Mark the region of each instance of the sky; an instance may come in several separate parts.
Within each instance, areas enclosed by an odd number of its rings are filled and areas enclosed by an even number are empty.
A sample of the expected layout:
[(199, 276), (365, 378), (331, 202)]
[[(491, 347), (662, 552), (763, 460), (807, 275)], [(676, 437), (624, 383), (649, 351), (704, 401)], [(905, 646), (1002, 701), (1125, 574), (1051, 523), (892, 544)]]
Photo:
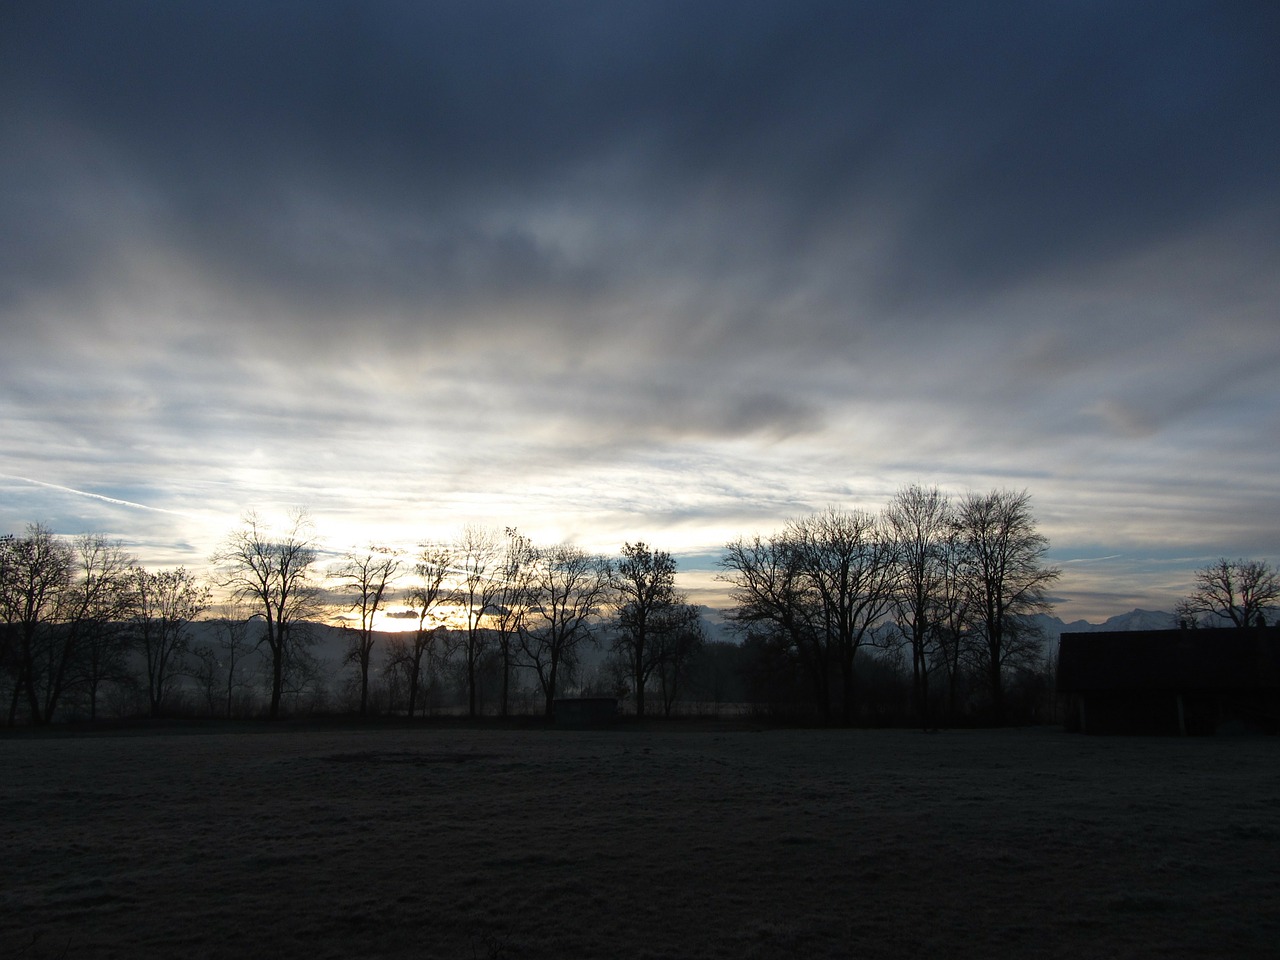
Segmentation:
[(1062, 573), (1056, 613), (1067, 620), (1170, 607), (1214, 557), (1280, 558), (1280, 10), (1274, 3), (601, 2), (7, 2), (0, 16), (0, 533), (35, 523), (117, 537), (145, 563), (203, 565), (247, 509), (271, 517), (305, 505), (329, 550), (450, 538), (466, 523), (516, 527), (543, 543), (567, 540), (608, 552), (637, 539), (678, 554), (694, 597), (715, 602), (714, 560), (723, 544), (827, 507), (878, 510), (905, 483), (935, 484), (953, 493), (1026, 488)]

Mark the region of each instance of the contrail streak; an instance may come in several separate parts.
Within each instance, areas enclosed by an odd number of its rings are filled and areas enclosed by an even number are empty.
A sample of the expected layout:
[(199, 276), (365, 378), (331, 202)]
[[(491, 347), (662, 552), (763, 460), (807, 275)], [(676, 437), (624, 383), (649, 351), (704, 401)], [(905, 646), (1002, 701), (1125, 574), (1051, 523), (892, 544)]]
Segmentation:
[(154, 507), (139, 503), (81, 490), (31, 478), (6, 474), (0, 474), (0, 478), (19, 481), (112, 504), (169, 515), (190, 518), (187, 514), (177, 511)]

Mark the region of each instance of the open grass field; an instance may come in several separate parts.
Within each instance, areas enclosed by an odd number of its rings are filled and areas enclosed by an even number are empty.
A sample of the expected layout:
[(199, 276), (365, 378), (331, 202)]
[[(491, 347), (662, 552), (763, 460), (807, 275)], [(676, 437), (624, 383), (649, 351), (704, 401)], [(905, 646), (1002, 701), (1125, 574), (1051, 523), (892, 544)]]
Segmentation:
[(1124, 957), (1274, 957), (1280, 954), (1280, 739), (1089, 738), (1049, 729), (953, 732), (769, 730), (690, 724), (583, 731), (436, 726), (418, 729), (297, 727), (285, 725), (81, 736), (0, 736), (0, 956), (8, 958), (459, 958)]

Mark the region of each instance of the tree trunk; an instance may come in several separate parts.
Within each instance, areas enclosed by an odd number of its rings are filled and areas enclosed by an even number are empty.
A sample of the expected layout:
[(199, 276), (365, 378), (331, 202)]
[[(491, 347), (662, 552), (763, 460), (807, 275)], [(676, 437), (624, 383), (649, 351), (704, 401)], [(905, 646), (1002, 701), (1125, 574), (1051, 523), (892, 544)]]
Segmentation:
[(269, 718), (273, 720), (279, 719), (283, 685), (283, 670), (284, 652), (278, 641), (273, 648), (273, 672), (272, 693), (269, 714)]
[(13, 689), (11, 696), (8, 714), (8, 726), (12, 728), (16, 725), (16, 713), (19, 700), (23, 685), (23, 678), (20, 675)]
[(999, 726), (1005, 724), (1005, 708), (1001, 664), (997, 653), (993, 650), (989, 667), (989, 679), (991, 690), (991, 697), (992, 717), (994, 724)]
[(475, 718), (476, 714), (476, 690), (475, 669), (474, 664), (469, 663), (468, 668), (468, 714), (469, 718)]
[(508, 717), (509, 703), (510, 646), (509, 648), (509, 642), (503, 646), (502, 654), (503, 664), (501, 687), (501, 696), (500, 715), (504, 718)]
[(636, 715), (638, 719), (643, 719), (645, 712), (645, 679), (643, 669), (643, 646), (637, 645), (634, 673), (636, 704)]
[(955, 723), (958, 715), (957, 702), (957, 693), (959, 674), (959, 660), (958, 655), (954, 662), (948, 661), (948, 689), (947, 693), (948, 705), (948, 716), (951, 723)]
[(842, 681), (842, 721), (844, 726), (851, 726), (854, 720), (855, 712), (854, 708), (855, 684), (855, 679), (853, 661), (853, 654), (849, 653), (842, 657), (841, 669)]
[(414, 659), (409, 681), (408, 717), (411, 721), (415, 715), (420, 677), (420, 655), (416, 655)]
[(928, 732), (930, 728), (929, 715), (929, 698), (928, 673), (924, 659), (924, 653), (922, 649), (917, 651), (914, 659), (916, 679), (915, 688), (918, 715), (923, 732)]
[(361, 658), (361, 690), (360, 713), (361, 718), (367, 716), (369, 681), (369, 673), (370, 645), (362, 637)]
[[(21, 689), (26, 695), (32, 723), (38, 724), (40, 720), (39, 700), (35, 689), (33, 676), (34, 672), (33, 666), (25, 663), (22, 669)], [(15, 719), (16, 717), (16, 701), (18, 697), (18, 689), (15, 688)]]
[(544, 690), (545, 702), (545, 718), (552, 719), (554, 715), (554, 704), (558, 666), (558, 660), (553, 655), (551, 663), (548, 682)]
[(814, 690), (814, 702), (819, 712), (819, 716), (823, 725), (831, 725), (831, 710), (828, 672), (826, 668), (825, 652), (816, 647), (806, 655), (806, 647), (801, 643), (797, 643), (797, 648), (801, 653), (801, 661), (809, 660), (811, 680)]

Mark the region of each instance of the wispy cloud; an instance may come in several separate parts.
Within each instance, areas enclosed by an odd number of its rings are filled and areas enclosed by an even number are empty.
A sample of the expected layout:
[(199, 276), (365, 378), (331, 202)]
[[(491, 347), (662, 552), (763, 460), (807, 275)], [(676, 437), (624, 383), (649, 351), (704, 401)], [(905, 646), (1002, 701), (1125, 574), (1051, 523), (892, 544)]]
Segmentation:
[(92, 492), (73, 488), (36, 479), (0, 473), (0, 479), (12, 480), (99, 501), (104, 503), (179, 517), (190, 518), (190, 515), (178, 511), (161, 508)]

